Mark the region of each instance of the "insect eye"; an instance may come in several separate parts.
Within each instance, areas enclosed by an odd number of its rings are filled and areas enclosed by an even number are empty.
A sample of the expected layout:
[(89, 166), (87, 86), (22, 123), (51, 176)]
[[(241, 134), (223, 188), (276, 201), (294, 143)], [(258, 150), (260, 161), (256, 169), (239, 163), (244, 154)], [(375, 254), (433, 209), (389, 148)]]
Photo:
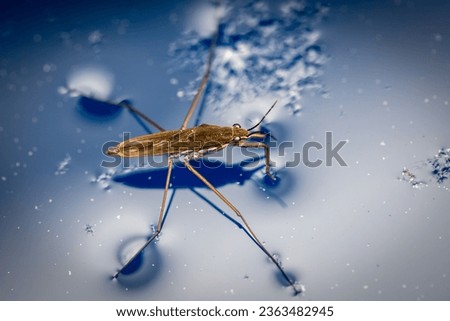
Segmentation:
[(239, 137), (235, 137), (232, 139), (236, 142), (240, 141), (242, 139)]
[(234, 126), (232, 127), (237, 128), (241, 128), (241, 125), (237, 123), (236, 123), (232, 125)]

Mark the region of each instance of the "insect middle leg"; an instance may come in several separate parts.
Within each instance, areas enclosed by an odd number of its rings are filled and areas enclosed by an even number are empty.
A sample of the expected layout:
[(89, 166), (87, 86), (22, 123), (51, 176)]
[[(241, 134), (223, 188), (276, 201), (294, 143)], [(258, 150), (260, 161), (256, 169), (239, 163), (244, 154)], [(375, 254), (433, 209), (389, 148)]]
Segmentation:
[(166, 179), (165, 187), (160, 211), (157, 227), (153, 234), (151, 236), (141, 248), (125, 263), (119, 271), (114, 274), (113, 278), (117, 278), (129, 265), (155, 238), (161, 233), (164, 216), (166, 202), (171, 175), (173, 167), (173, 159), (169, 156), (168, 163), (168, 171)]
[(222, 194), (202, 175), (190, 165), (188, 157), (184, 158), (184, 163), (186, 167), (190, 171), (198, 178), (212, 191), (240, 218), (244, 225), (246, 229), (250, 234), (254, 241), (258, 246), (267, 256), (275, 265), (281, 273), (283, 277), (293, 289), (295, 295), (296, 295), (302, 292), (298, 289), (295, 284), (288, 276), (284, 270), (279, 262), (270, 253), (263, 244), (258, 238), (249, 225), (244, 217), (238, 209)]

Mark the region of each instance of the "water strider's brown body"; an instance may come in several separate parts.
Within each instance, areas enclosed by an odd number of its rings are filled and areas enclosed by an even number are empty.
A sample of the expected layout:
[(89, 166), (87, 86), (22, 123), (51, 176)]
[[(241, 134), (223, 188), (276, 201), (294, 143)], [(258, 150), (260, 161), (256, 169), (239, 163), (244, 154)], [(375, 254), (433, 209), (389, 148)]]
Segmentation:
[(239, 145), (239, 142), (247, 140), (251, 136), (259, 137), (260, 133), (251, 133), (246, 129), (241, 128), (238, 124), (228, 127), (207, 124), (203, 124), (197, 127), (178, 130), (172, 130), (146, 135), (138, 136), (122, 142), (116, 146), (109, 149), (107, 154), (125, 157), (154, 156), (163, 155), (167, 155), (175, 157), (181, 155), (187, 155), (194, 158), (199, 157), (207, 153), (221, 150), (230, 144)]

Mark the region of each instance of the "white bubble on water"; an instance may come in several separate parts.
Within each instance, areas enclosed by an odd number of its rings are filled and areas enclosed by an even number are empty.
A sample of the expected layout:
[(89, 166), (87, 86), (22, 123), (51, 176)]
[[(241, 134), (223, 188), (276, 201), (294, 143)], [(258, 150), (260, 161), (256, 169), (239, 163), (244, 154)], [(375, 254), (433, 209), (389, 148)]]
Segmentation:
[(98, 185), (100, 188), (106, 191), (111, 189), (111, 183), (112, 177), (116, 174), (116, 170), (112, 169), (109, 169), (104, 172), (102, 172), (92, 179), (91, 182)]
[(62, 175), (66, 173), (68, 171), (70, 163), (72, 159), (70, 155), (66, 153), (66, 157), (58, 164), (57, 169), (54, 174), (57, 175)]

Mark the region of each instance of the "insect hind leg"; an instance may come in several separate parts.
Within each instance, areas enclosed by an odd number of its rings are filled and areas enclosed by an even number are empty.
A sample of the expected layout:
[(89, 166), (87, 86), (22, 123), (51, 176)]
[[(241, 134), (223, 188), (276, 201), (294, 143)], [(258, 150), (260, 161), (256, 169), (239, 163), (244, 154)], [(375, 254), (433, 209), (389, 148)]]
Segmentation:
[(244, 217), (238, 209), (222, 194), (202, 175), (189, 164), (189, 160), (185, 158), (184, 161), (186, 167), (198, 178), (213, 192), (240, 218), (246, 229), (251, 236), (252, 239), (257, 245), (267, 256), (275, 265), (281, 273), (284, 280), (291, 286), (294, 291), (294, 295), (300, 294), (302, 292), (295, 283), (286, 273), (281, 265), (280, 261), (269, 252), (258, 238), (249, 225)]

